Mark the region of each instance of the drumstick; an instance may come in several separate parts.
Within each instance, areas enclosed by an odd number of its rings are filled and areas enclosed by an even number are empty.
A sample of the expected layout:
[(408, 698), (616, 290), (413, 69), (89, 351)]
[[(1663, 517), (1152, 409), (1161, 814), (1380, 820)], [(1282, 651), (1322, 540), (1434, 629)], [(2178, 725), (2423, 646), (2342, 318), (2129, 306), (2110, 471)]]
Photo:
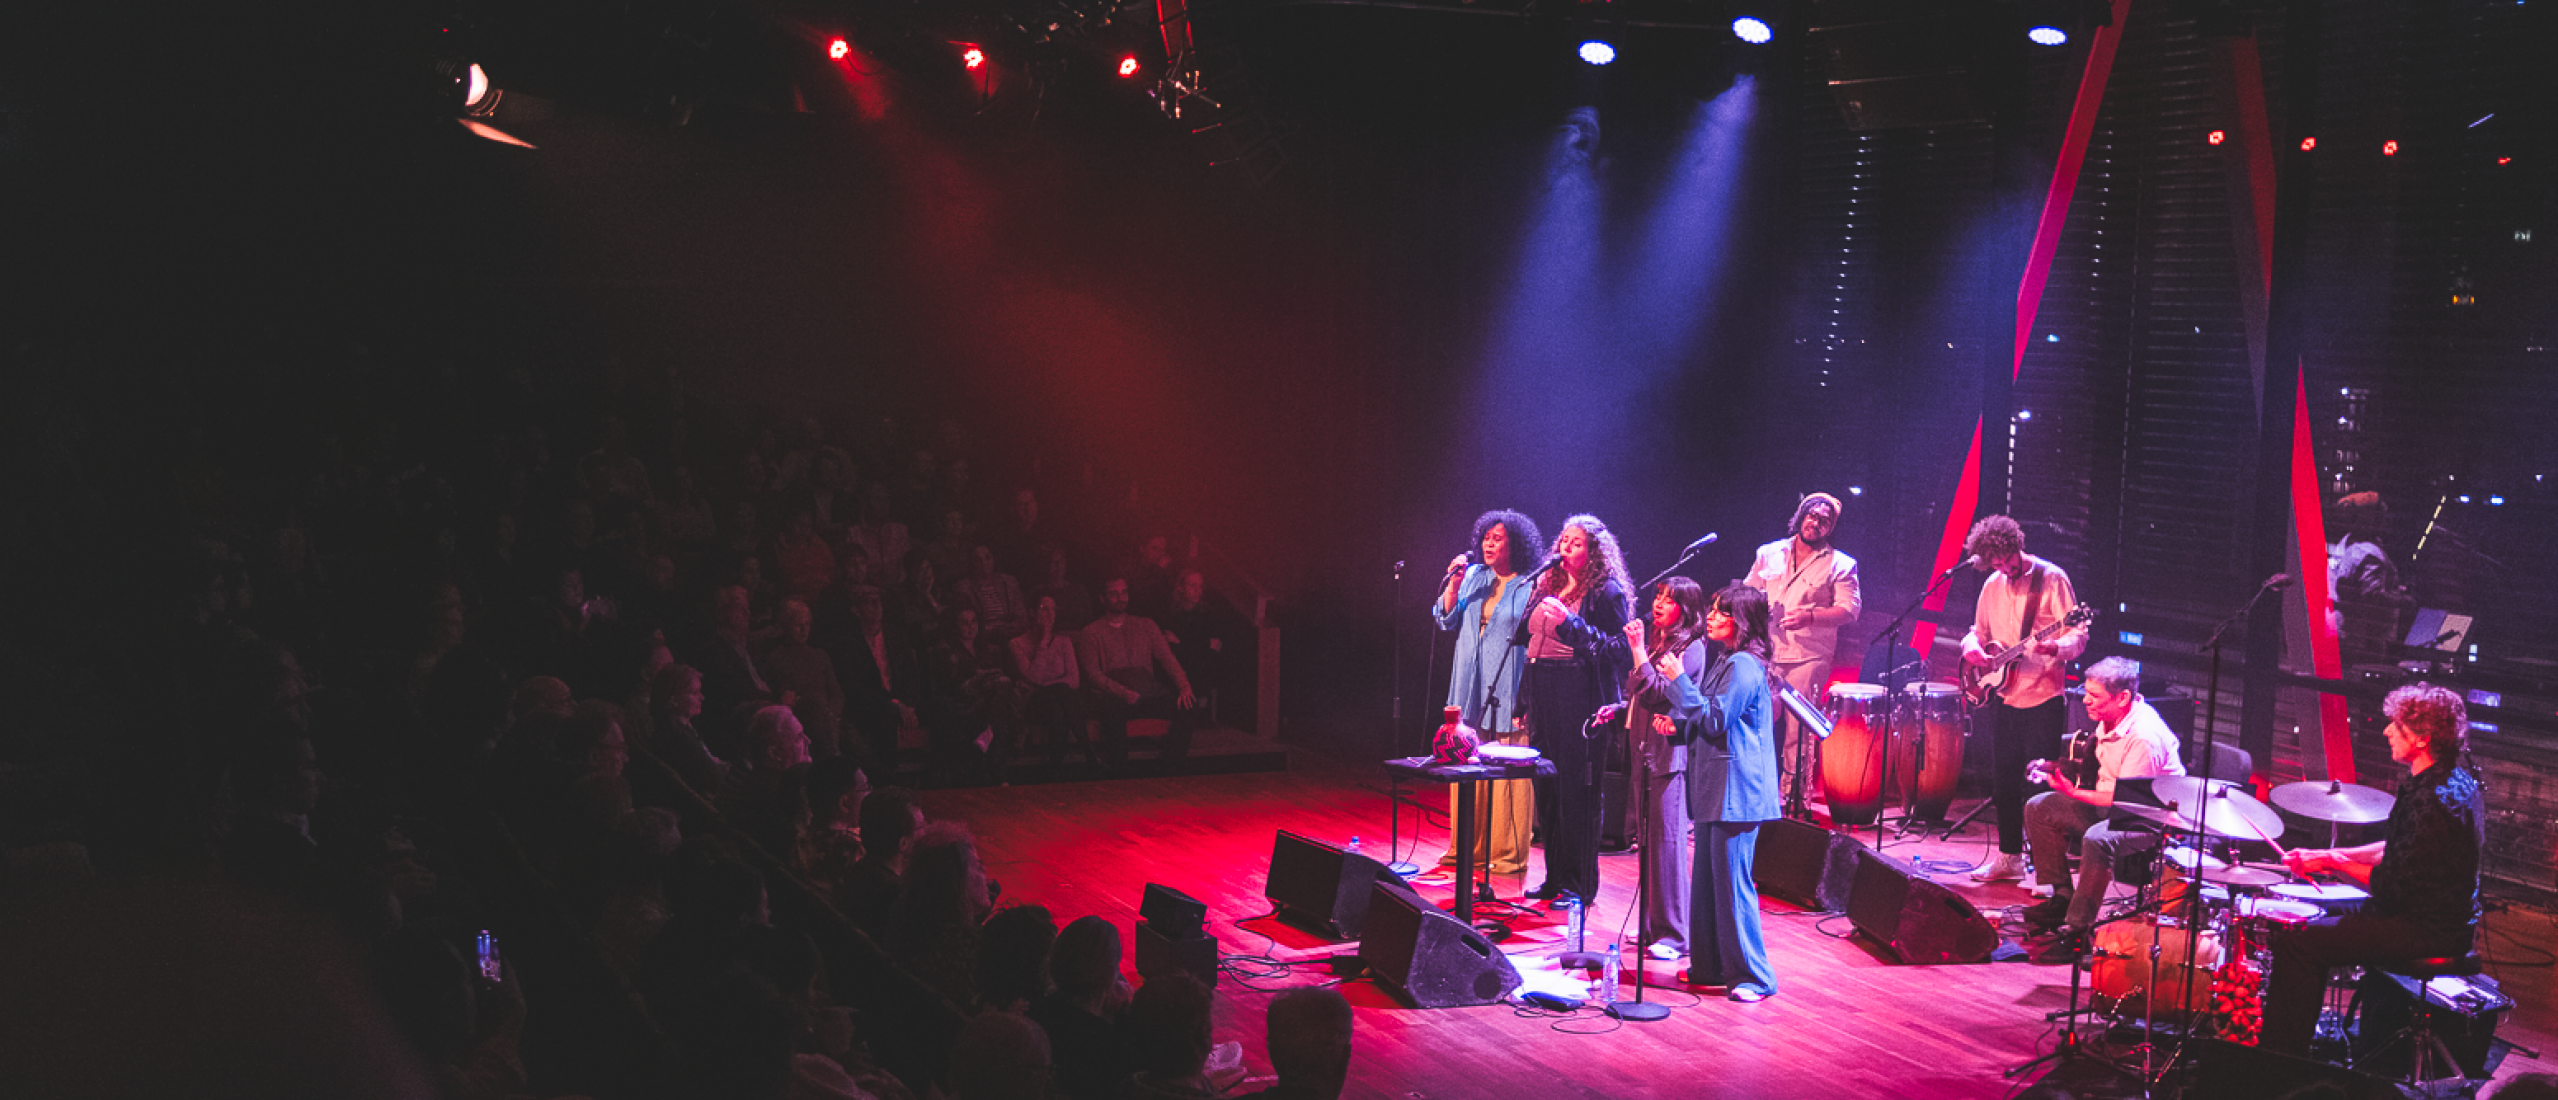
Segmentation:
[[(2277, 841), (2268, 835), (2249, 818), (2241, 813), (2240, 818), (2247, 823), (2251, 831), (2255, 833), (2275, 851), (2278, 861), (2285, 862), (2288, 870), (2289, 852)], [(2307, 881), (2307, 877), (2296, 871), (2290, 871), (2296, 877)], [(2207, 794), (2205, 799), (2215, 796)]]

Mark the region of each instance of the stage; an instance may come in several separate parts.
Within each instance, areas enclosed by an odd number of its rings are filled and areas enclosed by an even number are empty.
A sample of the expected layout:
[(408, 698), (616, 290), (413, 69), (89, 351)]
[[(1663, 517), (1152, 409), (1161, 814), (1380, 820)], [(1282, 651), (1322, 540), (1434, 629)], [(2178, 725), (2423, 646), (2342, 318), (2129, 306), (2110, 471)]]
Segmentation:
[[(1681, 964), (1651, 962), (1648, 997), (1673, 1009), (1666, 1021), (1622, 1024), (1591, 1009), (1560, 1017), (1501, 1006), (1412, 1010), (1366, 979), (1341, 986), (1356, 1009), (1357, 1035), (1348, 1096), (1376, 1100), (1511, 1100), (1520, 1096), (1821, 1098), (1867, 1096), (1961, 1098), (2018, 1096), (2045, 1071), (2010, 1081), (2002, 1072), (2049, 1050), (2058, 1031), (2042, 1017), (2068, 1003), (2069, 968), (2018, 963), (1898, 966), (1839, 915), (1816, 915), (1767, 898), (1765, 936), (1782, 992), (1757, 1005), (1695, 996), (1671, 984)], [(1205, 901), (1222, 955), (1263, 955), (1304, 964), (1256, 978), (1227, 970), (1217, 983), (1219, 1041), (1241, 1041), (1247, 1067), (1266, 1076), (1261, 1017), (1272, 989), (1336, 980), (1321, 959), (1355, 952), (1355, 942), (1335, 942), (1271, 918), (1262, 893), (1275, 832), (1281, 828), (1340, 845), (1358, 836), (1364, 853), (1384, 860), (1389, 839), (1388, 778), (1381, 766), (1350, 767), (1298, 753), (1293, 771), (925, 792), (927, 814), (969, 822), (1006, 902), (1040, 902), (1062, 922), (1098, 913), (1131, 930), (1145, 883), (1163, 883)], [(2490, 914), (2481, 949), (2515, 1007), (2498, 1037), (2546, 1052), (2558, 1047), (2558, 990), (2536, 946), (2553, 942), (2551, 913), (2518, 908)], [(1532, 987), (1561, 981), (1549, 957), (1565, 947), (1561, 916), (1539, 909), (1512, 920), (1514, 934), (1501, 944)], [(1594, 948), (1622, 927), (1634, 897), (1636, 858), (1626, 854), (1602, 856), (1603, 889), (1589, 930)], [(1985, 820), (1948, 841), (1894, 841), (1883, 851), (1933, 867), (1972, 866), (1994, 842)], [(1422, 823), (1407, 809), (1402, 818), (1402, 856), (1428, 869), (1447, 845), (1444, 811)], [(1961, 872), (1931, 875), (1980, 907), (2010, 910), (2032, 899), (2019, 884), (1975, 885)], [(1534, 861), (1528, 875), (1495, 878), (1499, 895), (1514, 902), (1543, 876)], [(2558, 1068), (2513, 1055), (2497, 1077)], [(1423, 805), (1445, 809), (1444, 788), (1405, 788)], [(1445, 906), (1451, 887), (1421, 883), (1421, 896)]]

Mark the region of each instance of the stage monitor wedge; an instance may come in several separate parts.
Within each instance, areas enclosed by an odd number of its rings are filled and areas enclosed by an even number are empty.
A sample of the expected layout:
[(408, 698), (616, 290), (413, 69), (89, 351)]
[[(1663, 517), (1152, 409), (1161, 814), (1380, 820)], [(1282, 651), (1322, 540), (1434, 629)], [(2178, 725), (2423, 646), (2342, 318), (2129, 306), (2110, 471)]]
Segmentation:
[(1856, 929), (1884, 947), (1899, 962), (1909, 964), (1975, 963), (1987, 961), (2000, 942), (1996, 929), (1970, 902), (1943, 885), (1930, 880), (1903, 861), (1861, 847), (1856, 850), (1857, 868), (1846, 911)]
[(1282, 918), (1338, 939), (1360, 938), (1374, 883), (1391, 883), (1398, 888), (1404, 885), (1397, 876), (1373, 859), (1281, 829), (1276, 834), (1264, 893)]
[(1790, 819), (1776, 819), (1761, 826), (1753, 874), (1761, 893), (1795, 905), (1822, 912), (1840, 912), (1846, 910), (1857, 866), (1856, 853), (1867, 849), (1851, 835)]
[(1512, 962), (1480, 933), (1423, 900), (1401, 884), (1375, 883), (1367, 910), (1366, 930), (1357, 954), (1379, 982), (1417, 1008), (1457, 1007), (1500, 1003), (1523, 983)]

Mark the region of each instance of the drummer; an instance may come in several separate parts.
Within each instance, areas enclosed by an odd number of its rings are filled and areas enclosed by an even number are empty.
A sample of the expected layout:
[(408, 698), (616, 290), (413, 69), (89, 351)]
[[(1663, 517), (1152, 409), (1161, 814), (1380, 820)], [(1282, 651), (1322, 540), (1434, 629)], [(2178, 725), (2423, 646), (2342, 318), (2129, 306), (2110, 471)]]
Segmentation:
[[(2034, 931), (2025, 942), (2031, 961), (2042, 965), (2071, 962), (2086, 950), (2089, 932), (2112, 881), (2117, 856), (2156, 848), (2161, 839), (2153, 832), (2116, 828), (2107, 821), (2119, 780), (2185, 775), (2179, 740), (2151, 705), (2137, 695), (2138, 663), (2118, 655), (2097, 661), (2085, 674), (2084, 708), (2097, 725), (2092, 746), (2099, 773), (2093, 786), (2080, 787), (2059, 766), (2048, 769), (2049, 791), (2031, 798), (2024, 814), (2029, 853), (2038, 883), (2052, 888), (2052, 897), (2025, 910), (2024, 919)], [(2081, 859), (2075, 888), (2067, 873), (2066, 856), (2075, 840)]]
[(2465, 746), (2466, 706), (2458, 692), (2418, 682), (2393, 690), (2382, 704), (2391, 759), (2406, 765), (2413, 779), (2395, 800), (2382, 841), (2346, 849), (2296, 849), (2284, 854), (2286, 866), (2298, 874), (2334, 873), (2366, 886), (2370, 896), (2359, 911), (2274, 935), (2261, 1045), (2279, 1052), (2305, 1056), (2314, 1032), (2330, 967), (2467, 956), (2481, 915), (2479, 881), (2484, 818), (2482, 789), (2477, 779), (2454, 763)]

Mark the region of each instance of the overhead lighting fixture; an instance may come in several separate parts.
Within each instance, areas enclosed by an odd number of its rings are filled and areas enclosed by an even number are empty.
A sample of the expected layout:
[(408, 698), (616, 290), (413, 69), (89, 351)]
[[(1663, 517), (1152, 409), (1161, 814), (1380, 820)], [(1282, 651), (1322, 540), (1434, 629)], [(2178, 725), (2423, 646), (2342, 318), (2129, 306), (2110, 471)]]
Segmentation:
[(961, 57), (966, 68), (971, 71), (982, 69), (986, 62), (986, 56), (983, 50), (979, 47), (972, 45), (964, 48)]
[(1578, 55), (1582, 61), (1593, 66), (1606, 66), (1616, 59), (1617, 51), (1610, 43), (1593, 39), (1581, 43), (1578, 48)]
[(1123, 78), (1132, 78), (1138, 75), (1141, 66), (1138, 58), (1133, 53), (1122, 57), (1118, 63), (1117, 68), (1118, 75)]
[(1754, 45), (1763, 45), (1771, 42), (1774, 36), (1772, 24), (1763, 19), (1752, 16), (1744, 16), (1735, 19), (1731, 25), (1733, 34), (1743, 42)]
[(2028, 40), (2038, 45), (2049, 47), (2055, 47), (2067, 44), (2070, 39), (2068, 30), (2056, 25), (2044, 24), (2031, 27), (2026, 31)]

